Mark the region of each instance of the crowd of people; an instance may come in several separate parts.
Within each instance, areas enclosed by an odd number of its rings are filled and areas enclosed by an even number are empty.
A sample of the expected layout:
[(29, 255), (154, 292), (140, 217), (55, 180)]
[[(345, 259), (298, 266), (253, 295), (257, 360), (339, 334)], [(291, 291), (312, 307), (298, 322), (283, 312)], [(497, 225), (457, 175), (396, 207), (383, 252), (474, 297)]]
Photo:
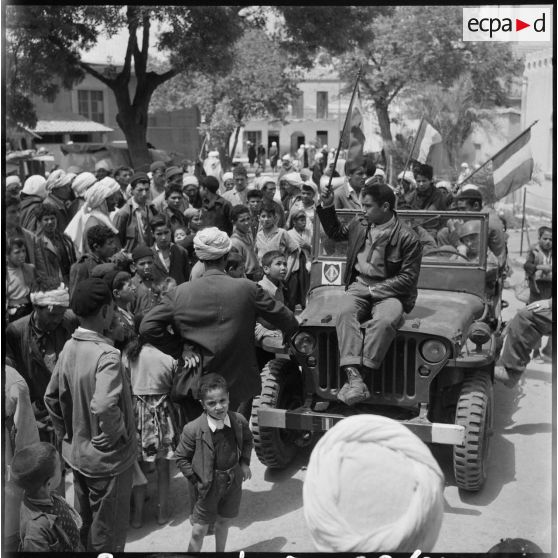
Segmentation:
[[(21, 524), (15, 521), (5, 533), (6, 548), (28, 550), (58, 550), (123, 551), (128, 526), (141, 527), (149, 474), (157, 475), (157, 523), (169, 522), (170, 460), (174, 460), (190, 483), (192, 535), (189, 550), (200, 551), (205, 534), (215, 531), (218, 552), (225, 549), (228, 520), (238, 513), (242, 481), (250, 477), (251, 434), (248, 425), (252, 398), (261, 392), (260, 368), (272, 357), (269, 346), (282, 346), (298, 328), (296, 313), (304, 308), (309, 285), (313, 236), (319, 220), (328, 237), (349, 242), (345, 282), (348, 296), (337, 324), (342, 368), (348, 378), (337, 397), (349, 406), (369, 397), (362, 377), (378, 369), (404, 314), (413, 308), (422, 253), (428, 242), (467, 254), (466, 233), (451, 227), (433, 232), (428, 241), (399, 223), (395, 209), (488, 211), (489, 247), (501, 268), (506, 264), (505, 227), (493, 210), (484, 209), (481, 191), (472, 185), (456, 190), (433, 179), (433, 167), (420, 164), (400, 175), (396, 187), (386, 183), (384, 171), (369, 156), (357, 167), (339, 158), (336, 164), (328, 151), (279, 156), (276, 144), (267, 153), (273, 175), (265, 176), (266, 151), (251, 145), (249, 166), (259, 163), (251, 183), (243, 163), (224, 173), (210, 161), (211, 174), (154, 161), (147, 172), (100, 166), (92, 173), (80, 169), (54, 170), (47, 176), (9, 177), (5, 187), (6, 293), (6, 392), (15, 400), (7, 429), (11, 460), (8, 497), (22, 507)], [(525, 267), (538, 300), (550, 297), (552, 231), (545, 228)], [(341, 225), (334, 209), (353, 209), (364, 215), (365, 227)], [(64, 501), (65, 474), (71, 469), (78, 514)], [(363, 350), (358, 321), (370, 313)], [(396, 267), (390, 259), (391, 251), (398, 254)], [(208, 457), (203, 438), (213, 448)]]

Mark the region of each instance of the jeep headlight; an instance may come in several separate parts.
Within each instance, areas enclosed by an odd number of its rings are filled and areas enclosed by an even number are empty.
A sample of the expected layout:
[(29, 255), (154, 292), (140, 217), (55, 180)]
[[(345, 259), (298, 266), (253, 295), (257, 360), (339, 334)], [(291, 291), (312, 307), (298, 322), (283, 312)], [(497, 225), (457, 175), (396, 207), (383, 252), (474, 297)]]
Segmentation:
[(444, 343), (438, 340), (430, 340), (423, 342), (420, 348), (420, 352), (425, 361), (435, 364), (441, 362), (446, 356), (448, 351)]
[(294, 337), (293, 344), (295, 348), (299, 353), (307, 355), (312, 353), (316, 345), (316, 338), (311, 333), (302, 331), (304, 332), (300, 332)]

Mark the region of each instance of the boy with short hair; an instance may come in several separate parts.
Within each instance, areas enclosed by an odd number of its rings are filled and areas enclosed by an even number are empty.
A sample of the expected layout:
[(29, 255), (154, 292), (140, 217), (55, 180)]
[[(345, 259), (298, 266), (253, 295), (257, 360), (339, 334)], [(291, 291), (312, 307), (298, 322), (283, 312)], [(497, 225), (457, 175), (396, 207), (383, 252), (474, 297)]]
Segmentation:
[(156, 282), (155, 272), (154, 257), (153, 250), (144, 245), (138, 245), (132, 252), (132, 257), (133, 263), (130, 267), (133, 274), (132, 283), (136, 291), (136, 297), (132, 307), (133, 314), (145, 314), (159, 302), (159, 294), (155, 286)]
[(263, 203), (263, 196), (262, 192), (258, 189), (248, 190), (247, 197), (247, 203), (250, 215), (250, 228), (253, 240), (255, 239), (259, 228), (259, 217), (260, 213)]
[(552, 297), (552, 228), (543, 226), (538, 229), (539, 242), (531, 248), (527, 257), (524, 267), (530, 288), (530, 296), (529, 303), (550, 298)]
[(24, 490), (24, 495), (20, 510), (20, 550), (24, 552), (79, 552), (84, 550), (80, 540), (81, 517), (61, 496), (54, 493), (61, 480), (61, 462), (56, 448), (47, 442), (36, 442), (16, 452), (11, 464), (11, 478), (16, 485)]
[(249, 208), (243, 205), (236, 205), (231, 212), (231, 219), (233, 223), (233, 233), (231, 237), (231, 244), (236, 248), (243, 259), (246, 277), (252, 280), (257, 281), (261, 279), (263, 273), (259, 262), (256, 253), (255, 243), (250, 230), (251, 224), (251, 217)]
[(112, 338), (115, 322), (114, 305), (109, 287), (102, 278), (88, 278), (77, 285), (71, 298), (71, 308), (81, 323), (64, 346), (46, 390), (44, 401), (62, 447), (62, 456), (73, 472), (75, 495), (83, 522), (80, 535), (82, 543), (90, 551), (124, 552), (129, 517), (133, 472), (137, 449), (136, 430), (129, 382), (122, 368), (120, 351), (116, 349)]
[(77, 262), (72, 265), (70, 269), (69, 286), (70, 295), (72, 295), (76, 285), (85, 279), (89, 278), (94, 267), (100, 264), (108, 262), (111, 257), (118, 251), (116, 234), (106, 225), (95, 225), (86, 230), (86, 239), (91, 251), (82, 255)]
[(288, 235), (286, 230), (277, 226), (276, 221), (277, 211), (274, 205), (269, 204), (265, 204), (260, 213), (260, 222), (261, 228), (258, 232), (256, 238), (256, 253), (261, 262), (263, 254), (273, 250), (278, 250), (288, 255), (297, 250), (298, 246), (296, 242)]
[[(276, 300), (285, 303), (284, 288), (287, 272), (287, 260), (284, 254), (278, 250), (273, 250), (264, 254), (262, 258), (262, 263), (264, 278), (257, 283)], [(281, 331), (275, 328), (268, 322), (258, 317), (255, 329), (255, 336), (257, 344), (261, 347), (263, 339), (267, 338), (266, 343), (275, 345), (276, 342), (282, 345), (283, 336)]]
[(158, 215), (150, 222), (154, 243), (152, 249), (153, 254), (154, 272), (155, 279), (158, 280), (170, 277), (174, 279), (176, 284), (180, 284), (188, 280), (191, 270), (187, 251), (182, 247), (173, 243), (172, 238), (171, 224), (167, 218), (163, 215)]
[(30, 299), (30, 294), (35, 285), (37, 279), (35, 268), (32, 264), (25, 263), (26, 257), (26, 248), (24, 239), (19, 237), (8, 238), (7, 247), (7, 278), (6, 291), (8, 318), (9, 322), (16, 320), (31, 313), (33, 309)]
[(202, 415), (185, 426), (175, 453), (178, 467), (191, 484), (190, 489), (195, 491), (195, 502), (190, 518), (192, 525), (192, 535), (187, 552), (199, 552), (210, 525), (215, 524), (216, 552), (224, 552), (229, 527), (228, 520), (237, 516), (242, 492), (242, 481), (251, 479), (251, 472), (249, 467), (253, 441), (247, 420), (240, 414), (229, 410), (228, 386), (224, 378), (218, 374), (210, 373), (202, 377), (197, 395), (204, 410)]

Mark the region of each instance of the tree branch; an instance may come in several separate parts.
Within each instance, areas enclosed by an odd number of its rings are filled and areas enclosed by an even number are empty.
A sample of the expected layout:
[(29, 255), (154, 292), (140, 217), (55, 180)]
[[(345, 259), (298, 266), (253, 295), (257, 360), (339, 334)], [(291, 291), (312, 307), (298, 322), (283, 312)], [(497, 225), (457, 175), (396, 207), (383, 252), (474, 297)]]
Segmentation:
[(392, 94), (387, 97), (387, 104), (389, 105), (395, 97), (401, 90), (403, 88), (404, 84), (400, 84), (402, 85), (397, 86), (393, 92)]
[(115, 80), (108, 78), (96, 70), (91, 66), (87, 63), (80, 60), (78, 63), (80, 67), (81, 67), (87, 72), (94, 77), (105, 84), (110, 88), (113, 89), (115, 84)]
[(130, 77), (131, 73), (131, 60), (133, 51), (137, 44), (137, 38), (136, 34), (137, 26), (137, 21), (133, 16), (133, 7), (129, 5), (127, 12), (128, 24), (128, 28), (129, 34), (124, 64), (121, 74), (122, 78), (128, 81)]

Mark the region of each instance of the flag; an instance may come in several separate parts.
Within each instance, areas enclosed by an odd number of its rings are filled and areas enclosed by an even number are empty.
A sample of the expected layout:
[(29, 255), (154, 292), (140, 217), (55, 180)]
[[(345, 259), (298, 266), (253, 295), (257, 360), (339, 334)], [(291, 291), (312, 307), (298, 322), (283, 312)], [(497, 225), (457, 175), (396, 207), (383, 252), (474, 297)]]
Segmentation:
[(423, 118), (420, 123), (416, 138), (414, 142), (414, 146), (409, 159), (415, 160), (423, 164), (426, 164), (431, 147), (434, 145), (442, 142), (441, 134), (428, 122)]
[(347, 149), (347, 154), (346, 158), (347, 166), (352, 169), (362, 165), (364, 161), (363, 152), (365, 140), (365, 136), (363, 131), (364, 113), (360, 99), (357, 81), (356, 89), (356, 93), (349, 107), (349, 110), (346, 128), (343, 132), (343, 148)]
[(520, 188), (531, 180), (534, 166), (530, 145), (531, 129), (526, 130), (491, 159), (494, 188), (494, 195), (497, 201), (506, 196), (512, 192)]

